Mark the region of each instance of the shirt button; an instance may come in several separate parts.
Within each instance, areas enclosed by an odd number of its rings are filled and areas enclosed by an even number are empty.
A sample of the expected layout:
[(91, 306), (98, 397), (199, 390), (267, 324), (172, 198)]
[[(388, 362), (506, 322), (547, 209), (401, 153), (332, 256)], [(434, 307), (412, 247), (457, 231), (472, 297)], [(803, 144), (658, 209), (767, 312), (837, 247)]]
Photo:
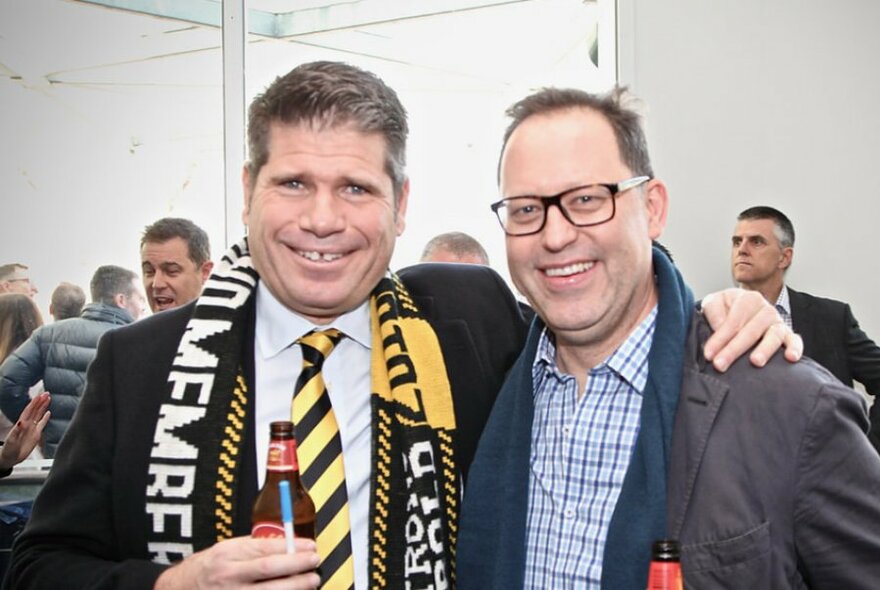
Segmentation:
[(570, 519), (574, 518), (575, 514), (575, 510), (569, 508), (564, 510), (564, 514), (566, 518)]
[(571, 427), (569, 426), (563, 426), (562, 430), (564, 435), (569, 436), (571, 432)]

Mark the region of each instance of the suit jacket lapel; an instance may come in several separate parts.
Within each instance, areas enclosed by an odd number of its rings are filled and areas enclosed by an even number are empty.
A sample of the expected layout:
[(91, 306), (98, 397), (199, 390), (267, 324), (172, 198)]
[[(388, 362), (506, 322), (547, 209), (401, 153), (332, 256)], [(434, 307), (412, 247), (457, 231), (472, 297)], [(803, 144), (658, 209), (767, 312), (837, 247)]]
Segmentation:
[(811, 330), (813, 325), (810, 312), (811, 303), (808, 298), (802, 296), (802, 294), (788, 287), (790, 308), (792, 319), (792, 326), (794, 331), (802, 335)]
[(699, 323), (705, 330), (704, 321), (693, 321), (686, 350), (686, 355), (697, 351), (697, 360), (688, 362), (684, 369), (680, 396), (673, 433), (670, 464), (667, 485), (667, 528), (670, 538), (680, 538), (683, 524), (698, 472), (716, 417), (729, 390), (727, 385), (700, 371), (707, 363), (702, 357), (699, 341), (695, 336)]

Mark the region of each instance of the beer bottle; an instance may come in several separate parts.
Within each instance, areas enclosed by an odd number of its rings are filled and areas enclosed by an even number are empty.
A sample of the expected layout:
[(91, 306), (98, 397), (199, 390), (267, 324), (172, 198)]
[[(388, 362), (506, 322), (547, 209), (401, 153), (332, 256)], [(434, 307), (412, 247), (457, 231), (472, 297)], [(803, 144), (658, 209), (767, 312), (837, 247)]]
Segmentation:
[(270, 424), (270, 443), (264, 484), (255, 501), (252, 513), (252, 537), (284, 537), (279, 490), (278, 483), (283, 480), (289, 481), (294, 515), (294, 532), (296, 537), (315, 539), (315, 505), (300, 481), (293, 422), (288, 421), (277, 421)]
[(652, 545), (652, 556), (649, 571), (647, 590), (683, 590), (683, 581), (680, 562), (680, 547), (677, 540), (666, 539), (655, 541)]

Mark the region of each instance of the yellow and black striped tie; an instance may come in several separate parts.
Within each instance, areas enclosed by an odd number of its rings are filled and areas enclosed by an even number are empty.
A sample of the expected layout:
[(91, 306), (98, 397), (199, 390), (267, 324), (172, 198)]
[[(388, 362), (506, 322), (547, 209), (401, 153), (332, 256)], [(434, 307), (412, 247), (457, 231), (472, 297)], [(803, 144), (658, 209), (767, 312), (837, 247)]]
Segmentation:
[(321, 372), (323, 362), (343, 336), (337, 329), (313, 331), (297, 340), (302, 349), (303, 369), (296, 383), (292, 408), (292, 420), (296, 426), (299, 465), (301, 478), (316, 506), (316, 531), (318, 551), (322, 561), (318, 571), (323, 582), (321, 588), (328, 590), (348, 590), (354, 588), (354, 573), (351, 548), (349, 511), (345, 480), (341, 441), (337, 423)]

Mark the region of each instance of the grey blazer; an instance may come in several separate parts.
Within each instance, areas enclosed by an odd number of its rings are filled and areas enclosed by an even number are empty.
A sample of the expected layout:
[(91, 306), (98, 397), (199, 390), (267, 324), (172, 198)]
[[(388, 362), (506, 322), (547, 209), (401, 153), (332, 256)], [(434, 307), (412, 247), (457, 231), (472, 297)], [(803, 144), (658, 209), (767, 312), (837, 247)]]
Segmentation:
[(724, 374), (717, 373), (703, 358), (701, 349), (710, 332), (703, 318), (693, 320), (686, 350), (684, 375), (672, 442), (668, 489), (668, 534), (681, 540), (684, 576), (688, 588), (770, 589), (775, 588), (867, 589), (880, 587), (880, 459), (865, 435), (868, 425), (863, 398), (809, 358), (793, 366), (777, 355), (761, 371), (750, 366), (747, 358), (740, 359)]

